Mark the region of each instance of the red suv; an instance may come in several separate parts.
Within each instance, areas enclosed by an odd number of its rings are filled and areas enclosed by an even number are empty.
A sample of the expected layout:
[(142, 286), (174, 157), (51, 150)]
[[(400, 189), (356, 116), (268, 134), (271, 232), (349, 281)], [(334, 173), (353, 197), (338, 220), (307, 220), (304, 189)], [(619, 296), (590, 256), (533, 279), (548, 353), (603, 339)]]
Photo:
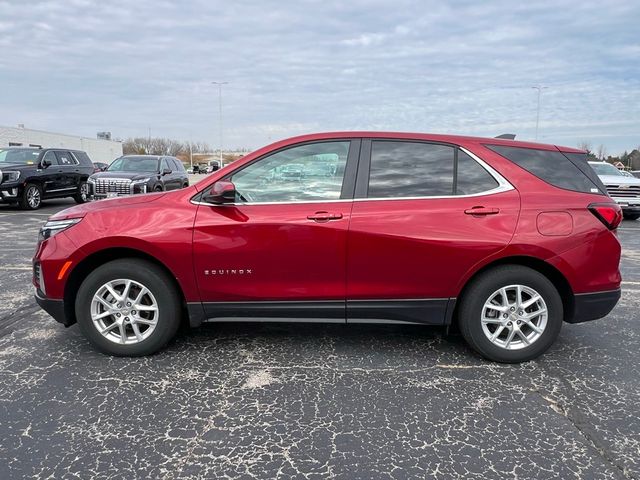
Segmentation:
[(75, 206), (52, 216), (43, 228), (33, 263), (37, 302), (66, 327), (78, 322), (83, 333), (99, 349), (112, 355), (138, 356), (155, 352), (170, 342), (183, 318), (194, 327), (205, 321), (323, 321), (339, 323), (416, 323), (447, 326), (456, 323), (469, 344), (484, 357), (501, 362), (523, 362), (544, 353), (558, 336), (562, 322), (577, 323), (606, 316), (620, 298), (620, 244), (614, 232), (623, 215), (587, 162), (585, 152), (569, 148), (507, 140), (441, 135), (366, 132), (345, 132), (301, 136), (264, 147), (186, 189)]

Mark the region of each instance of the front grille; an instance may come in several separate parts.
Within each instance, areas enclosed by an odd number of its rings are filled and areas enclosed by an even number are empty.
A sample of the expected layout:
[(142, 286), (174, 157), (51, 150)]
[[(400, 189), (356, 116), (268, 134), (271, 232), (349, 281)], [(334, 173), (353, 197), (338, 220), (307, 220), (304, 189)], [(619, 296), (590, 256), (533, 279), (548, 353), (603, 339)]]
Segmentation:
[(611, 197), (626, 198), (640, 198), (640, 186), (636, 185), (606, 185), (607, 192)]
[(131, 180), (127, 179), (106, 178), (104, 179), (97, 178), (94, 181), (95, 194), (101, 195), (100, 194), (104, 195), (108, 193), (115, 193), (119, 195), (129, 195), (131, 192)]

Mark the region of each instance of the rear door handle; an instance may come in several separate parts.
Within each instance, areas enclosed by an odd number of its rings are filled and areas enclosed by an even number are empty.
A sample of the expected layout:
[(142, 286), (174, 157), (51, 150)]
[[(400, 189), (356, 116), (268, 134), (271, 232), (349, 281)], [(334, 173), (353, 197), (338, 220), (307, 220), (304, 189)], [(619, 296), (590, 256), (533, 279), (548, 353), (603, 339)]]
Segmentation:
[(343, 215), (340, 213), (331, 213), (324, 211), (320, 211), (306, 217), (316, 222), (327, 222), (331, 220), (338, 220), (343, 218)]
[(479, 216), (494, 215), (499, 213), (499, 208), (491, 208), (480, 206), (475, 206), (463, 212), (468, 215)]

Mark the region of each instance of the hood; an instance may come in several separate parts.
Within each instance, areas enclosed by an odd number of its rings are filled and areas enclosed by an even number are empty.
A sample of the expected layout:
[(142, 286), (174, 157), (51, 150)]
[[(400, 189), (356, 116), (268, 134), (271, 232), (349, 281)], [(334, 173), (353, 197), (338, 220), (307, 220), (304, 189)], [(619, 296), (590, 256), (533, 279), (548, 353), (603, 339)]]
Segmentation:
[(159, 174), (156, 172), (115, 172), (105, 171), (103, 172), (97, 172), (91, 175), (91, 179), (103, 179), (114, 178), (136, 180), (157, 176)]
[(69, 218), (77, 218), (84, 217), (86, 214), (103, 210), (111, 210), (122, 207), (126, 207), (143, 203), (148, 203), (156, 201), (166, 195), (165, 191), (164, 192), (153, 193), (108, 199), (77, 205), (59, 212), (51, 216), (48, 220), (63, 220)]
[(629, 185), (640, 186), (640, 178), (630, 177), (619, 175), (602, 175), (598, 176), (605, 185)]
[(0, 171), (18, 170), (33, 169), (37, 169), (37, 165), (35, 163), (33, 164), (14, 164), (0, 163)]

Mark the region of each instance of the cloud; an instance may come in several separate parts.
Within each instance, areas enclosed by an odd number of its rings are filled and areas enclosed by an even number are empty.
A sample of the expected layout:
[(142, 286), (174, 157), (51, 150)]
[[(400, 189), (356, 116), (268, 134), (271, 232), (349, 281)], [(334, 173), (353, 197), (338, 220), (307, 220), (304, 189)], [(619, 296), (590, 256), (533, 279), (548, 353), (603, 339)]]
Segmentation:
[(532, 84), (548, 85), (541, 98), (540, 140), (573, 145), (585, 138), (604, 143), (611, 152), (636, 147), (640, 130), (640, 41), (634, 21), (640, 17), (640, 3), (612, 0), (603, 9), (600, 2), (569, 0), (517, 2), (498, 0), (487, 2), (460, 1), (356, 0), (238, 2), (127, 0), (34, 0), (26, 10), (21, 0), (0, 1), (0, 124), (26, 123), (30, 127), (88, 135), (109, 129), (117, 136), (146, 135), (150, 127), (153, 134), (202, 140), (218, 144), (218, 91), (210, 82), (217, 79), (230, 82), (223, 88), (224, 142), (234, 146), (257, 147), (269, 141), (310, 130), (371, 129), (444, 132), (492, 136), (507, 131), (532, 139), (535, 128), (536, 96)]

